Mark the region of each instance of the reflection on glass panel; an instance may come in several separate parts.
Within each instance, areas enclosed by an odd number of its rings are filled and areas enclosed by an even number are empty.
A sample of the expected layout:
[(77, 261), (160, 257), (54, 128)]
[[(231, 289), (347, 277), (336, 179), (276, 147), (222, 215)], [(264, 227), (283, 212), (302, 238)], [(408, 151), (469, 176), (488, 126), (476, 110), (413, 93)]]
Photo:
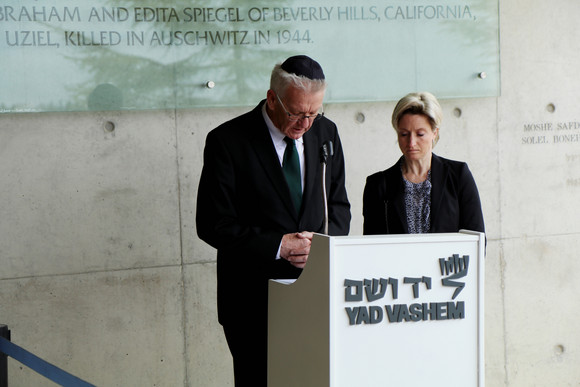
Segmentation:
[(183, 1), (109, 0), (100, 4), (65, 0), (5, 0), (0, 7), (0, 112), (115, 110), (153, 109), (251, 105), (264, 98), (273, 65), (291, 55), (305, 54), (319, 60), (330, 84), (325, 102), (371, 101), (396, 100), (410, 91), (429, 90), (441, 98), (499, 96), (498, 0), (440, 0), (425, 2), (402, 0), (379, 2), (360, 0), (261, 1), (247, 0), (207, 2)]

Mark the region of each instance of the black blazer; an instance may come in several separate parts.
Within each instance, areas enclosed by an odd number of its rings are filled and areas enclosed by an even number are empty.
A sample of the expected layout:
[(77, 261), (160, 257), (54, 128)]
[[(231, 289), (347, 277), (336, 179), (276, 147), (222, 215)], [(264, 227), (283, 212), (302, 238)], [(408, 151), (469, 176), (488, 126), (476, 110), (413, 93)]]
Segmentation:
[[(456, 232), (462, 229), (485, 232), (484, 222), (479, 195), (474, 179), (466, 163), (446, 159), (432, 154), (431, 177), (432, 186), (430, 233)], [(367, 177), (363, 195), (363, 213), (364, 219), (363, 234), (367, 235), (378, 234), (405, 234), (409, 233), (405, 208), (404, 195), (404, 183), (400, 166), (401, 159), (390, 168)]]
[(267, 315), (268, 279), (273, 278), (297, 278), (301, 271), (282, 259), (275, 260), (282, 236), (287, 233), (303, 231), (323, 232), (324, 214), (321, 179), (322, 175), (320, 150), (325, 141), (333, 141), (334, 155), (328, 161), (325, 181), (328, 199), (329, 235), (348, 235), (351, 216), (345, 185), (345, 168), (342, 148), (336, 125), (324, 117), (314, 122), (310, 130), (304, 134), (305, 178), (302, 208), (299, 214), (294, 208), (278, 157), (262, 114), (263, 100), (256, 108), (219, 126), (207, 135), (204, 153), (204, 163), (198, 188), (196, 222), (198, 236), (217, 250), (218, 304), (219, 321), (222, 325), (241, 319), (248, 319), (248, 313)]

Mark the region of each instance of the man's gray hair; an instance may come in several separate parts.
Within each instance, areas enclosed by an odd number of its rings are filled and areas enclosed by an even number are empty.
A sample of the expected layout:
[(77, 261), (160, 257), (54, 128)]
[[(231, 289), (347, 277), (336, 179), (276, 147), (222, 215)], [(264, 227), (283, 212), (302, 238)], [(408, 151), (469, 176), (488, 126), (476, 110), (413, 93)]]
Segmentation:
[(270, 82), (270, 88), (281, 97), (283, 97), (286, 90), (290, 85), (303, 90), (309, 93), (316, 93), (322, 90), (325, 90), (327, 84), (324, 79), (315, 79), (317, 80), (310, 79), (304, 76), (299, 76), (289, 73), (282, 69), (281, 63), (275, 65), (272, 71)]

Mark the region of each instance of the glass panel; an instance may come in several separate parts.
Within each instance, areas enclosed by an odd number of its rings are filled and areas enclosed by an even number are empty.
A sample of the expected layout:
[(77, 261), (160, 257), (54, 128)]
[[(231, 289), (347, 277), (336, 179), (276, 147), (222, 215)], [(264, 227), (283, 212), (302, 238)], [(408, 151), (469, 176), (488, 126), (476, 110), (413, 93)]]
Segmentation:
[(114, 110), (252, 105), (264, 97), (269, 84), (269, 74), (274, 64), (294, 54), (308, 54), (321, 63), (330, 84), (325, 102), (370, 101), (396, 100), (410, 91), (429, 90), (439, 98), (497, 96), (499, 90), (498, 0), (439, 0), (435, 3), (404, 0), (391, 0), (385, 4), (364, 0), (257, 1), (247, 0), (206, 2), (196, 1), (162, 1), (112, 0), (84, 5), (72, 0), (5, 0), (0, 8), (0, 112)]

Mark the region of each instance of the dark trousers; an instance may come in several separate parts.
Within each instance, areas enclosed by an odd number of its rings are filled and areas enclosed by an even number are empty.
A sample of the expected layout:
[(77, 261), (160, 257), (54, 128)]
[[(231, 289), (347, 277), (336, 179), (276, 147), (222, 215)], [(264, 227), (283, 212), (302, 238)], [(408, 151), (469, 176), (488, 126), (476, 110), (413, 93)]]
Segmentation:
[(248, 386), (255, 387), (267, 387), (267, 324), (260, 324), (255, 321), (251, 321), (252, 324), (245, 324), (241, 325), (235, 324), (223, 327), (226, 339), (233, 358), (235, 385), (237, 387), (244, 387)]

